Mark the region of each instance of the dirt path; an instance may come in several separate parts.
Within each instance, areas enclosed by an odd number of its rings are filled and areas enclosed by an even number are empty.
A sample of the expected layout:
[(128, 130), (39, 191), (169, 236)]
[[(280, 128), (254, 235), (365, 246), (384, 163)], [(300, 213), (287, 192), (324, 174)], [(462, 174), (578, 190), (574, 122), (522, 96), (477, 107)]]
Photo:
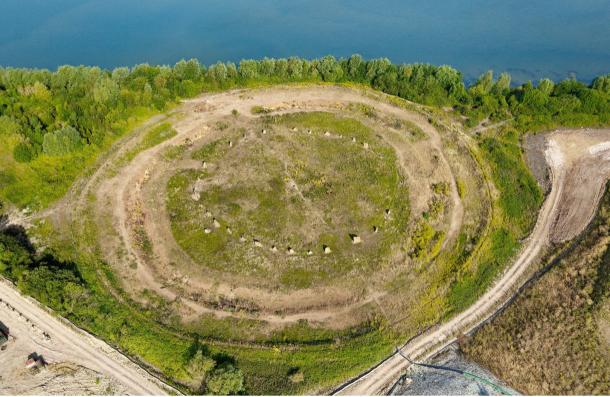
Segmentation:
[[(91, 335), (81, 331), (56, 317), (52, 315), (31, 299), (24, 297), (6, 280), (0, 278), (0, 315), (4, 324), (8, 327), (11, 335), (20, 340), (30, 340), (30, 346), (35, 347), (37, 353), (43, 356), (48, 363), (71, 362), (105, 375), (112, 378), (114, 382), (122, 386), (119, 390), (135, 395), (163, 395), (178, 392), (165, 385), (110, 346)], [(0, 393), (3, 387), (0, 382)], [(13, 347), (8, 345), (7, 351)], [(70, 385), (65, 385), (68, 391)]]
[[(152, 290), (172, 301), (179, 299), (192, 316), (210, 313), (222, 318), (228, 315), (264, 320), (271, 323), (283, 324), (303, 319), (319, 322), (327, 322), (335, 327), (343, 327), (345, 321), (353, 321), (349, 311), (365, 306), (381, 296), (382, 292), (372, 290), (365, 296), (354, 296), (355, 291), (343, 288), (307, 289), (290, 292), (270, 291), (255, 286), (252, 281), (223, 280), (224, 275), (205, 269), (200, 269), (197, 275), (183, 273), (171, 263), (182, 263), (193, 269), (200, 268), (184, 253), (173, 239), (163, 197), (157, 189), (172, 168), (158, 158), (166, 148), (179, 144), (188, 138), (194, 142), (212, 135), (214, 122), (228, 116), (234, 108), (244, 117), (255, 119), (250, 110), (255, 105), (274, 109), (273, 115), (302, 111), (335, 111), (351, 103), (360, 103), (372, 107), (378, 112), (410, 121), (423, 130), (429, 138), (413, 145), (421, 145), (420, 149), (414, 151), (424, 160), (430, 158), (430, 150), (440, 158), (438, 164), (424, 171), (443, 176), (450, 184), (450, 216), (443, 248), (455, 240), (461, 227), (464, 210), (458, 193), (456, 179), (444, 154), (440, 135), (423, 115), (366, 96), (355, 90), (336, 87), (289, 88), (281, 87), (261, 90), (235, 91), (204, 96), (185, 102), (181, 111), (185, 114), (174, 126), (178, 133), (175, 137), (139, 154), (115, 177), (101, 181), (100, 186), (92, 190), (98, 199), (97, 207), (107, 212), (97, 214), (99, 219), (110, 216), (130, 261), (137, 263), (135, 272), (130, 276), (126, 273), (123, 277), (133, 277), (132, 285)], [(229, 312), (211, 306), (208, 302), (191, 299), (186, 291), (193, 291), (200, 296), (208, 291), (212, 294), (255, 302), (260, 310), (255, 314)], [(152, 243), (155, 261), (146, 260), (138, 250), (129, 219), (137, 204), (146, 209), (143, 219), (145, 229)], [(419, 193), (412, 191), (415, 217), (427, 209), (427, 195)], [(152, 176), (140, 189), (142, 177), (147, 173)], [(170, 272), (178, 283), (170, 283), (166, 281)], [(119, 150), (114, 157), (120, 156)], [(424, 189), (430, 189), (423, 183)]]
[[(598, 202), (600, 190), (610, 176), (610, 133), (610, 129), (597, 131), (563, 131), (549, 135), (545, 155), (551, 172), (552, 188), (544, 203), (533, 231), (526, 241), (513, 265), (507, 269), (498, 281), (474, 305), (445, 323), (417, 337), (402, 349), (402, 354), (421, 361), (433, 356), (450, 344), (456, 341), (456, 336), (467, 333), (485, 320), (507, 301), (519, 285), (523, 274), (533, 262), (539, 258), (539, 254), (550, 242), (559, 240), (556, 236), (559, 231), (561, 236), (574, 236), (584, 229), (591, 217), (576, 216), (572, 214), (593, 214)], [(338, 389), (336, 394), (351, 395), (363, 395), (382, 394), (397, 380), (401, 373), (409, 367), (409, 363), (400, 354), (394, 354), (368, 373)], [(583, 202), (569, 199), (582, 190), (583, 177), (587, 183), (585, 187), (590, 192), (586, 195), (589, 199)], [(596, 163), (596, 167), (586, 167), (582, 164), (589, 165)]]
[[(91, 208), (93, 194), (98, 195), (96, 207), (109, 208), (115, 217), (118, 234), (127, 247), (127, 256), (138, 261), (138, 254), (133, 248), (132, 236), (125, 226), (130, 214), (125, 204), (133, 196), (130, 190), (147, 169), (159, 161), (155, 156), (168, 146), (179, 144), (186, 138), (198, 139), (207, 132), (205, 126), (218, 117), (229, 115), (234, 108), (244, 115), (250, 115), (251, 106), (281, 107), (278, 112), (339, 109), (347, 103), (364, 103), (383, 113), (390, 114), (413, 122), (428, 135), (427, 144), (438, 154), (440, 161), (430, 172), (439, 172), (450, 182), (451, 216), (448, 222), (445, 244), (455, 238), (460, 229), (463, 216), (463, 206), (459, 197), (455, 177), (444, 154), (440, 135), (424, 116), (365, 96), (357, 90), (335, 87), (316, 87), (301, 89), (280, 87), (266, 90), (255, 90), (256, 96), (247, 96), (254, 91), (236, 91), (205, 96), (185, 103), (181, 108), (203, 106), (207, 109), (185, 120), (179, 119), (175, 124), (177, 136), (136, 156), (131, 167), (111, 184), (107, 182), (122, 154), (135, 146), (144, 131), (168, 117), (163, 115), (152, 118), (136, 131), (116, 143), (100, 161), (92, 174), (77, 181), (64, 198), (47, 210), (22, 219), (20, 223), (26, 224), (35, 219), (48, 218), (62, 226), (62, 232), (75, 241), (87, 219), (85, 215)], [(35, 335), (26, 334), (39, 348), (38, 352), (53, 362), (69, 361), (109, 376), (121, 384), (129, 394), (163, 394), (167, 392), (158, 381), (117, 351), (101, 341), (59, 320), (19, 293), (7, 283), (0, 281), (0, 298), (24, 318), (28, 318), (34, 329), (43, 330)], [(266, 313), (264, 319), (282, 324), (305, 318), (316, 321), (326, 320), (340, 324), (339, 316), (353, 320), (350, 309), (378, 301), (381, 291), (370, 291), (368, 296), (354, 298), (353, 291), (346, 291), (334, 301), (313, 291), (305, 290), (292, 295), (280, 296), (250, 289), (246, 286), (235, 288), (212, 283), (204, 284), (215, 292), (225, 292), (230, 296), (255, 297), (271, 303), (296, 305), (293, 309), (280, 315)], [(180, 296), (156, 278), (158, 270), (145, 265), (142, 260), (137, 267), (137, 277), (132, 281), (144, 288), (149, 288), (172, 300)], [(212, 313), (219, 316), (226, 315), (226, 311), (211, 309), (181, 296), (180, 300), (196, 313)], [(51, 340), (39, 340), (40, 332), (46, 332), (51, 336)], [(423, 146), (418, 150), (423, 158), (431, 154)]]

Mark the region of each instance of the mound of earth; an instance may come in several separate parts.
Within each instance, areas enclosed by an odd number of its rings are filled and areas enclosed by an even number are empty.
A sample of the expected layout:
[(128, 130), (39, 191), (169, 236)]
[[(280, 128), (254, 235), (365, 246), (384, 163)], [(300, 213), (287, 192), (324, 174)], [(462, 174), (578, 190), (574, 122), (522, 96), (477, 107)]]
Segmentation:
[[(343, 330), (376, 321), (380, 314), (400, 321), (408, 310), (415, 310), (428, 298), (429, 286), (439, 265), (433, 265), (433, 259), (451, 249), (469, 249), (457, 241), (479, 233), (487, 206), (478, 168), (463, 142), (440, 134), (425, 115), (391, 103), (386, 97), (339, 87), (276, 87), (272, 89), (223, 92), (186, 101), (164, 120), (158, 120), (120, 145), (86, 183), (73, 212), (95, 224), (100, 253), (116, 275), (123, 290), (135, 301), (162, 308), (184, 323), (199, 324), (219, 321), (239, 339), (263, 340), (274, 330), (299, 324)], [(238, 332), (234, 321), (246, 321), (255, 332)], [(458, 191), (458, 177), (463, 198)]]

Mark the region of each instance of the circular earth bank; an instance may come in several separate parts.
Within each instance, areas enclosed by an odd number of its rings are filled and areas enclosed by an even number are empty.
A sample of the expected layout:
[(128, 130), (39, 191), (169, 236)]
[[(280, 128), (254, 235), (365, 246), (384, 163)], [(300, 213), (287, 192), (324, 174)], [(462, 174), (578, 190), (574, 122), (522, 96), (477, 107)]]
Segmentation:
[(361, 275), (380, 268), (405, 240), (409, 217), (408, 190), (393, 149), (370, 128), (355, 119), (324, 112), (310, 112), (261, 117), (243, 125), (237, 121), (220, 125), (222, 137), (195, 147), (187, 154), (200, 165), (179, 170), (170, 178), (167, 187), (167, 208), (174, 237), (180, 246), (197, 264), (217, 271), (247, 277), (254, 283), (280, 289), (297, 289), (331, 284), (355, 269)]
[[(425, 116), (388, 102), (373, 94), (337, 87), (277, 88), (267, 90), (237, 91), (206, 95), (186, 102), (159, 126), (142, 132), (120, 148), (113, 161), (118, 167), (105, 174), (96, 189), (96, 225), (106, 233), (99, 241), (106, 260), (119, 275), (129, 296), (147, 305), (158, 305), (185, 324), (226, 325), (246, 321), (268, 331), (302, 323), (342, 330), (386, 318), (404, 318), (406, 310), (417, 311), (418, 304), (428, 298), (431, 277), (439, 269), (432, 260), (454, 246), (461, 228), (461, 204), (448, 155), (465, 167), (460, 175), (468, 191), (477, 191), (476, 182), (467, 176), (474, 165), (453, 148), (445, 153), (440, 135)], [(160, 135), (166, 127), (171, 129), (169, 135)]]

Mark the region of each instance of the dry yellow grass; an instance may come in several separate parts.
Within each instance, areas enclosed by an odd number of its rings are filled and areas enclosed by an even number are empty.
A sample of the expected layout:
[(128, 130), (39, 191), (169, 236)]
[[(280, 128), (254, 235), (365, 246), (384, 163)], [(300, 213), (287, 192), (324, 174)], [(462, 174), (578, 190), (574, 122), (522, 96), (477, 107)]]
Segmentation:
[(593, 225), (583, 238), (581, 243), (555, 267), (529, 288), (501, 315), (476, 333), (473, 338), (463, 343), (462, 348), (468, 356), (484, 365), (516, 389), (527, 394), (610, 394), (610, 366), (609, 341), (604, 336), (609, 326), (608, 306), (610, 290), (610, 192), (607, 191)]

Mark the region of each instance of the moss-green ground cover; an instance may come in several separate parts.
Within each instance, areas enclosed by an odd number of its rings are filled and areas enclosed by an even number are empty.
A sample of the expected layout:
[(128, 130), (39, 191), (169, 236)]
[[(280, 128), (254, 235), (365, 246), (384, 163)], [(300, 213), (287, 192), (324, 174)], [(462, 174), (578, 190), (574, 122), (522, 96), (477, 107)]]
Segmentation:
[[(400, 248), (409, 218), (408, 193), (407, 186), (399, 170), (394, 152), (367, 127), (354, 119), (338, 117), (330, 113), (304, 113), (267, 118), (244, 137), (234, 134), (203, 146), (191, 156), (206, 163), (206, 169), (181, 171), (169, 180), (167, 204), (176, 241), (199, 263), (218, 270), (275, 279), (284, 286), (302, 288), (334, 279), (356, 268), (373, 270), (393, 248)], [(358, 244), (352, 244), (356, 235), (363, 241)], [(324, 253), (324, 247), (330, 247), (330, 254)], [(255, 238), (262, 246), (254, 245)]]

